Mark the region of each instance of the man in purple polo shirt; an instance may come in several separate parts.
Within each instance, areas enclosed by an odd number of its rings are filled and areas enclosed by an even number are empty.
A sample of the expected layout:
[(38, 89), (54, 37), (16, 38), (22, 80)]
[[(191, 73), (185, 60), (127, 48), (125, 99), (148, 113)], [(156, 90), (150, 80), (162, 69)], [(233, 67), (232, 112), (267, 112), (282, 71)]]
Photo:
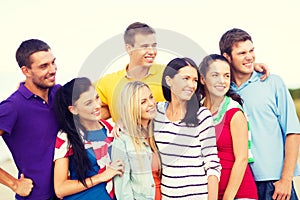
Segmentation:
[(0, 134), (3, 138), (11, 152), (19, 172), (18, 180), (0, 168), (0, 182), (13, 190), (16, 194), (16, 199), (28, 199), (37, 200), (56, 199), (53, 187), (53, 156), (55, 145), (56, 135), (58, 131), (58, 126), (54, 111), (54, 96), (59, 86), (55, 84), (55, 77), (57, 69), (54, 57), (49, 46), (43, 41), (35, 39), (31, 39), (26, 41), (22, 42), (16, 53), (16, 59), (22, 72), (26, 77), (25, 82), (20, 83), (18, 90), (0, 104)]

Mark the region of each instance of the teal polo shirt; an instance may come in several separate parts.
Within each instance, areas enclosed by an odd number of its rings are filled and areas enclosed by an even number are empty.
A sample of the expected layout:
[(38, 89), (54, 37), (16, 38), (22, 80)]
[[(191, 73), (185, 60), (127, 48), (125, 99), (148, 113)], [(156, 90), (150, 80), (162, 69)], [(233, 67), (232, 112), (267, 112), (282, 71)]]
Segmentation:
[[(284, 149), (286, 136), (290, 133), (300, 134), (300, 127), (294, 104), (290, 94), (287, 88), (282, 80), (279, 76), (271, 74), (265, 81), (261, 81), (260, 78), (261, 74), (254, 71), (250, 79), (244, 83), (239, 88), (235, 83), (231, 83), (231, 88), (239, 94), (240, 94), (244, 101), (244, 107), (250, 123), (253, 143), (252, 150), (255, 162), (251, 164), (254, 175), (256, 181), (278, 180), (280, 179), (284, 161)], [(297, 166), (294, 175), (300, 175), (298, 167)]]

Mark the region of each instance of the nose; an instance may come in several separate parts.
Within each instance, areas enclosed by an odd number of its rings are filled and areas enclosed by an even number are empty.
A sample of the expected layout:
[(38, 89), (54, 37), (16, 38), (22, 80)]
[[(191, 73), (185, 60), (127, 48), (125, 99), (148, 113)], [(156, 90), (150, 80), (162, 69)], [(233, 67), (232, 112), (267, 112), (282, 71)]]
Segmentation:
[(246, 59), (248, 60), (252, 60), (253, 58), (253, 54), (250, 52), (249, 51), (246, 55)]
[(225, 82), (225, 78), (222, 76), (220, 76), (220, 79), (219, 79), (221, 83), (224, 83)]
[(56, 64), (51, 64), (50, 67), (49, 72), (52, 73), (56, 73), (57, 69), (57, 68)]
[(188, 86), (191, 88), (196, 89), (197, 87), (197, 81), (191, 79), (191, 80), (188, 81)]
[(157, 50), (156, 47), (150, 46), (147, 47), (147, 52), (150, 54), (156, 54)]

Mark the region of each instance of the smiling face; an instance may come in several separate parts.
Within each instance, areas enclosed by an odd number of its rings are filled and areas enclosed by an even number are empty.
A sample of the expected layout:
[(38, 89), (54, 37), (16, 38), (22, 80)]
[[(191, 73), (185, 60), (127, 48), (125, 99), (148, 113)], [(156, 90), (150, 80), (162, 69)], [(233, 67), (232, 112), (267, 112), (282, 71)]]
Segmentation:
[(130, 65), (135, 66), (144, 66), (148, 67), (152, 66), (153, 63), (155, 59), (157, 52), (156, 46), (157, 46), (155, 34), (137, 34), (134, 36), (135, 42), (133, 46), (132, 46), (128, 44), (126, 45), (127, 51), (130, 57)]
[(201, 77), (201, 82), (204, 86), (205, 88), (206, 96), (208, 96), (209, 95), (211, 99), (218, 98), (223, 98), (225, 94), (226, 94), (230, 87), (230, 67), (228, 63), (224, 61), (218, 60), (214, 60), (208, 67), (205, 77)]
[(195, 68), (188, 65), (179, 69), (177, 74), (172, 78), (171, 79), (168, 75), (166, 78), (166, 82), (170, 87), (171, 93), (171, 97), (172, 101), (176, 98), (177, 100), (182, 101), (189, 101), (196, 90), (198, 85), (198, 74), (196, 69)]
[(41, 90), (45, 90), (55, 85), (55, 77), (57, 69), (57, 67), (55, 63), (55, 58), (51, 52), (50, 50), (46, 51), (39, 51), (35, 53), (34, 53), (29, 57), (31, 65), (29, 66), (22, 66), (21, 68), (26, 77), (26, 82), (31, 86), (29, 86), (32, 91)]
[(245, 40), (247, 41), (243, 41), (235, 43), (232, 47), (231, 56), (227, 55), (228, 54), (224, 55), (228, 60), (231, 64), (232, 68), (232, 72), (235, 79), (246, 79), (246, 80), (250, 78), (252, 73), (254, 69), (254, 66), (255, 56), (253, 43), (249, 40)]
[(147, 87), (145, 86), (140, 89), (141, 90), (140, 94), (140, 102), (141, 118), (141, 122), (143, 127), (147, 127), (150, 120), (152, 120), (156, 115), (156, 105), (155, 100), (150, 89)]
[(88, 90), (80, 95), (79, 99), (75, 102), (73, 106), (70, 106), (70, 110), (74, 115), (78, 115), (81, 123), (88, 131), (90, 124), (93, 124), (101, 119), (100, 110), (100, 99), (93, 86), (90, 86)]

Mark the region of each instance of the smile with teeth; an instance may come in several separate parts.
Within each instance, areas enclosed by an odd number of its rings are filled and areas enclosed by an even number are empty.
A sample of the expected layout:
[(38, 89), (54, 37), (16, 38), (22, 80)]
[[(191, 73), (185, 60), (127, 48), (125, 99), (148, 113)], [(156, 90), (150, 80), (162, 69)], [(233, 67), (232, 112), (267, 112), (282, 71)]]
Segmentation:
[(252, 63), (245, 63), (244, 65), (249, 68), (252, 67)]
[(184, 91), (184, 94), (188, 96), (192, 96), (193, 95), (193, 91)]
[(225, 88), (225, 86), (216, 86), (214, 87), (218, 90), (224, 90)]
[(55, 76), (51, 76), (46, 78), (49, 79), (47, 80), (54, 81), (55, 80)]
[(144, 58), (148, 61), (146, 62), (153, 62), (154, 58), (152, 57), (146, 57)]
[(93, 113), (97, 116), (101, 115), (100, 114), (100, 110), (98, 110)]
[(155, 107), (154, 107), (150, 109), (146, 112), (152, 112), (150, 113), (155, 112)]

